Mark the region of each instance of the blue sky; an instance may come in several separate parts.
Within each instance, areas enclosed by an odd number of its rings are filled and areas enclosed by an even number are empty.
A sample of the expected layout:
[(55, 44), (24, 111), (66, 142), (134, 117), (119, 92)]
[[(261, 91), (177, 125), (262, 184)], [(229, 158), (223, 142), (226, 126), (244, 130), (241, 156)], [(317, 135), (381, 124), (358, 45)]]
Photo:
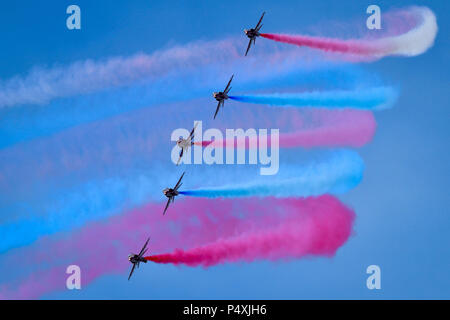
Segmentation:
[[(356, 211), (355, 233), (332, 259), (314, 258), (289, 262), (263, 262), (217, 266), (209, 269), (148, 264), (137, 273), (131, 286), (123, 275), (103, 276), (81, 290), (48, 294), (44, 298), (81, 299), (134, 299), (375, 299), (450, 298), (450, 227), (448, 185), (450, 159), (448, 150), (449, 132), (449, 83), (448, 52), (450, 48), (448, 32), (450, 22), (445, 19), (450, 7), (448, 1), (400, 1), (394, 6), (391, 1), (255, 1), (206, 1), (99, 1), (53, 2), (19, 1), (2, 4), (0, 35), (4, 44), (0, 53), (0, 79), (7, 79), (15, 75), (23, 75), (35, 66), (64, 65), (77, 60), (96, 59), (119, 55), (126, 56), (142, 51), (148, 53), (158, 49), (201, 39), (210, 40), (242, 34), (242, 29), (255, 23), (261, 12), (267, 11), (263, 30), (307, 32), (318, 29), (326, 33), (328, 20), (342, 21), (364, 17), (368, 4), (378, 4), (382, 11), (409, 4), (426, 5), (436, 13), (439, 29), (434, 46), (423, 55), (410, 58), (387, 58), (361, 67), (378, 74), (387, 82), (400, 87), (400, 95), (394, 108), (376, 113), (377, 131), (372, 142), (358, 150), (365, 163), (364, 179), (360, 185), (340, 198)], [(82, 17), (82, 30), (70, 31), (65, 28), (65, 9), (70, 4), (80, 5)], [(365, 269), (372, 264), (379, 265), (382, 273), (381, 290), (367, 290)]]

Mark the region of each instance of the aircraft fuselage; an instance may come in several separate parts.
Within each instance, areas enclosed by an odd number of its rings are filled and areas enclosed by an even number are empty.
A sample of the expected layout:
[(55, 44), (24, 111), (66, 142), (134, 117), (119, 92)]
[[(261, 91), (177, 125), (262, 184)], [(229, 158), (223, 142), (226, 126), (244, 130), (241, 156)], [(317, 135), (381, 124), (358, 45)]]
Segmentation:
[(248, 30), (244, 30), (245, 33), (249, 39), (252, 39), (260, 35), (259, 32), (254, 29), (250, 29)]
[(164, 195), (169, 198), (172, 198), (178, 195), (180, 193), (172, 188), (167, 188), (163, 190)]
[(184, 139), (180, 138), (177, 142), (177, 145), (181, 148), (186, 148), (190, 147), (193, 143), (193, 142), (189, 140), (191, 139)]
[(220, 101), (225, 100), (229, 98), (227, 94), (223, 92), (215, 92), (214, 91), (213, 96), (217, 101)]
[(141, 257), (140, 257), (136, 254), (134, 254), (129, 256), (129, 261), (134, 264), (142, 262), (147, 263), (147, 260), (145, 258)]

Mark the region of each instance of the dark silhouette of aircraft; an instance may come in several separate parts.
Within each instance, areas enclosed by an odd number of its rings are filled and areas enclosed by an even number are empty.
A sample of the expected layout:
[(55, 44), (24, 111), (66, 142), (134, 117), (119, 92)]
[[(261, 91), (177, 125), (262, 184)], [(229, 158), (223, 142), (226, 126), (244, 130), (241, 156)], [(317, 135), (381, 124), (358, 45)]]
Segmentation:
[(234, 76), (235, 75), (232, 75), (227, 85), (224, 90), (224, 91), (219, 92), (215, 92), (214, 91), (213, 96), (218, 102), (218, 103), (214, 116), (214, 120), (221, 106), (223, 107), (224, 105), (224, 101), (228, 99), (229, 98), (228, 93), (231, 89), (230, 85)]
[(173, 202), (176, 196), (179, 195), (178, 188), (182, 185), (181, 181), (185, 173), (184, 171), (183, 174), (182, 174), (174, 188), (165, 188), (163, 191), (164, 194), (168, 199), (167, 203), (164, 210), (163, 214), (164, 216), (166, 212), (170, 203)]
[(262, 26), (262, 24), (261, 23), (265, 13), (264, 11), (263, 13), (255, 28), (248, 29), (244, 29), (244, 31), (248, 38), (250, 39), (249, 42), (245, 55), (246, 56), (253, 42), (255, 45), (256, 37), (260, 36), (260, 33), (259, 32)]
[(146, 263), (147, 263), (147, 260), (142, 256), (146, 253), (147, 249), (147, 246), (150, 238), (149, 237), (143, 247), (139, 253), (140, 254), (131, 254), (128, 256), (128, 260), (133, 264), (131, 271), (128, 278), (129, 281), (137, 265), (138, 269), (141, 262)]

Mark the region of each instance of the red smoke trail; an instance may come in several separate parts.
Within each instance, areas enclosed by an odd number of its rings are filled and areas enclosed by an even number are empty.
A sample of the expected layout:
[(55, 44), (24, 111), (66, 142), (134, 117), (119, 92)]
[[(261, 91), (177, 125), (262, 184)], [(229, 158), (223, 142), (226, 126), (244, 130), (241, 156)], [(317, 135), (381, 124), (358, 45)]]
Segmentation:
[[(279, 142), (279, 146), (283, 148), (289, 148), (302, 147), (307, 148), (324, 146), (335, 147), (345, 146), (356, 147), (360, 147), (371, 141), (376, 129), (376, 122), (372, 112), (368, 111), (352, 110), (341, 110), (337, 111), (317, 111), (311, 114), (314, 116), (308, 121), (318, 123), (311, 127), (305, 127), (303, 123), (299, 123), (297, 131), (285, 132), (280, 131)], [(198, 145), (205, 147), (213, 143), (212, 147), (221, 147), (225, 148), (227, 144), (228, 140), (216, 140), (210, 141), (193, 142)], [(247, 137), (245, 148), (249, 148), (250, 142)], [(234, 141), (234, 146), (238, 148), (243, 147)], [(267, 140), (267, 145), (270, 146), (270, 136)], [(253, 144), (257, 146), (256, 139)], [(232, 141), (228, 145), (233, 146)]]
[(339, 40), (327, 38), (314, 37), (297, 35), (273, 34), (261, 33), (262, 37), (276, 41), (301, 46), (306, 46), (312, 48), (328, 51), (352, 54), (365, 55), (372, 55), (376, 53), (377, 48), (365, 42), (354, 40)]
[(205, 147), (209, 145), (215, 141), (201, 141), (199, 142), (194, 142), (194, 145), (196, 145), (200, 146)]
[[(434, 13), (429, 9), (425, 7), (410, 7), (398, 12), (392, 21), (393, 27), (388, 29), (388, 34), (376, 39), (357, 39), (345, 40), (299, 35), (275, 34), (261, 33), (262, 37), (276, 41), (328, 51), (354, 55), (378, 58), (389, 55), (406, 56), (415, 56), (423, 53), (433, 45), (438, 29)], [(392, 34), (390, 29), (396, 29), (396, 25), (402, 24), (406, 20), (413, 22), (409, 28), (400, 34)]]
[(345, 146), (360, 147), (371, 141), (374, 135), (376, 128), (376, 122), (372, 112), (366, 111), (360, 111), (358, 112), (347, 112), (340, 114), (334, 114), (341, 120), (337, 120), (333, 123), (324, 123), (318, 127), (310, 128), (291, 133), (280, 134), (280, 147), (285, 148), (298, 147), (300, 146), (305, 148), (321, 146), (338, 147)]
[(339, 247), (345, 243), (351, 234), (354, 215), (352, 211), (347, 208), (334, 198), (329, 196), (325, 196), (315, 199), (311, 198), (299, 200), (290, 199), (284, 219), (274, 220), (270, 213), (270, 209), (265, 212), (270, 214), (257, 217), (259, 221), (258, 226), (254, 226), (239, 233), (234, 233), (206, 244), (185, 250), (177, 249), (171, 253), (148, 256), (147, 260), (159, 263), (184, 264), (190, 266), (210, 266), (228, 262), (244, 261), (249, 262), (260, 259), (266, 259), (273, 260), (299, 258), (310, 255), (333, 256)]

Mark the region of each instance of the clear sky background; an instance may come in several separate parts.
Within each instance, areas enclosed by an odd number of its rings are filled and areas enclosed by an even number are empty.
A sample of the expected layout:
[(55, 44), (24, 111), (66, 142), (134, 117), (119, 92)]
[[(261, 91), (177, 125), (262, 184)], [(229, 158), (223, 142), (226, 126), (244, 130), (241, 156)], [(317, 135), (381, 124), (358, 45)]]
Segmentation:
[[(212, 40), (242, 34), (243, 28), (254, 25), (262, 11), (267, 11), (263, 29), (268, 32), (294, 31), (307, 33), (319, 29), (326, 35), (328, 22), (365, 17), (367, 5), (378, 4), (382, 11), (406, 5), (426, 5), (436, 13), (439, 30), (434, 46), (424, 54), (413, 58), (389, 57), (363, 66), (377, 73), (387, 82), (396, 84), (400, 89), (400, 97), (394, 108), (375, 114), (378, 126), (373, 142), (358, 150), (366, 165), (364, 179), (358, 187), (340, 198), (356, 211), (355, 233), (333, 258), (315, 258), (286, 262), (264, 262), (221, 265), (207, 269), (148, 264), (135, 275), (131, 285), (123, 275), (103, 276), (81, 290), (48, 294), (44, 298), (159, 299), (370, 299), (450, 298), (450, 262), (449, 131), (449, 24), (450, 3), (446, 1), (283, 1), (98, 1), (61, 1), (19, 1), (3, 3), (0, 13), (2, 48), (0, 52), (0, 79), (7, 79), (15, 75), (23, 75), (34, 66), (65, 65), (77, 60), (105, 58), (111, 56), (127, 56), (141, 51), (149, 53), (157, 49), (201, 39)], [(70, 3), (81, 6), (82, 30), (67, 31), (65, 10)], [(368, 290), (366, 286), (366, 268), (373, 263), (381, 267), (381, 290)]]

